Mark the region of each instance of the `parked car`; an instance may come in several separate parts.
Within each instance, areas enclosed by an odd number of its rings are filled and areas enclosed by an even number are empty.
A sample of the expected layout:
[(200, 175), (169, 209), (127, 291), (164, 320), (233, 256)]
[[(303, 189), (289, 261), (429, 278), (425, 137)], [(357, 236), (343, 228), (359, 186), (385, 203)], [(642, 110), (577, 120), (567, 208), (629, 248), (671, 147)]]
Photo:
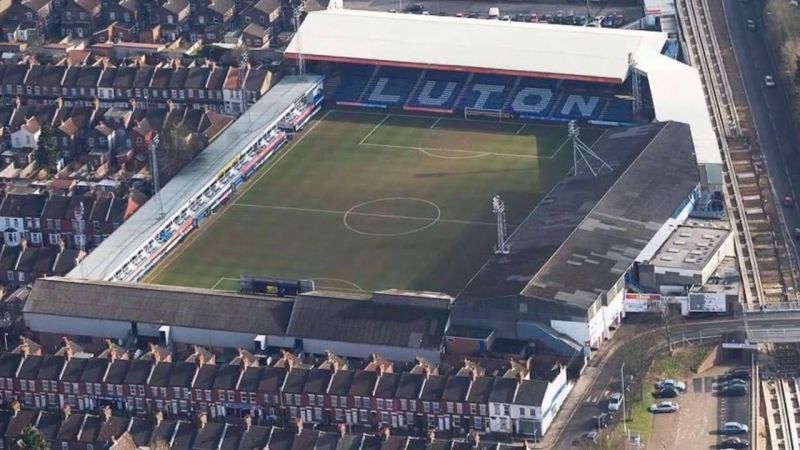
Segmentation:
[(728, 385), (720, 390), (720, 394), (724, 396), (732, 397), (736, 397), (743, 396), (747, 395), (748, 391), (747, 387), (742, 385)]
[(600, 435), (599, 431), (591, 431), (587, 433), (583, 436), (584, 443), (585, 442), (592, 443), (596, 443), (598, 440)]
[(686, 389), (686, 384), (680, 381), (672, 379), (666, 379), (664, 380), (660, 380), (655, 383), (655, 388), (659, 390), (668, 387), (672, 387), (684, 393)]
[(737, 437), (730, 437), (723, 440), (720, 445), (724, 448), (732, 448), (741, 449), (749, 447), (749, 441), (745, 439)]
[(789, 195), (783, 197), (782, 202), (783, 206), (789, 208), (790, 208), (794, 207), (795, 202), (793, 197)]
[(725, 379), (733, 379), (750, 380), (750, 370), (746, 368), (736, 368), (728, 371), (725, 375)]
[(770, 87), (770, 88), (775, 86), (776, 84), (773, 76), (769, 75), (764, 76), (764, 80), (765, 86)]
[(720, 429), (720, 433), (725, 435), (738, 434), (745, 434), (749, 432), (749, 426), (738, 422), (726, 422)]
[(649, 411), (653, 413), (671, 413), (679, 411), (679, 404), (669, 401), (664, 401), (657, 403), (653, 404), (649, 407)]
[(470, 18), (479, 18), (479, 12), (475, 11), (470, 11), (467, 17)]
[(499, 8), (495, 7), (490, 7), (488, 11), (488, 18), (491, 19), (499, 19), (500, 15), (500, 11)]
[(746, 24), (747, 29), (751, 31), (755, 31), (757, 28), (756, 22), (752, 19), (747, 19)]
[(608, 411), (619, 411), (624, 397), (622, 393), (613, 393), (609, 399), (608, 406)]
[(657, 390), (652, 393), (654, 398), (675, 398), (679, 396), (680, 392), (673, 387), (669, 386)]
[(727, 379), (726, 386), (742, 386), (747, 387), (750, 383), (746, 380), (739, 379), (737, 378), (732, 378), (728, 380)]
[(538, 13), (530, 13), (529, 17), (529, 21), (533, 23), (538, 23), (539, 21), (539, 16), (536, 14)]
[(600, 429), (607, 428), (611, 423), (613, 419), (612, 415), (608, 413), (602, 413), (598, 415), (592, 417), (591, 424), (593, 428)]

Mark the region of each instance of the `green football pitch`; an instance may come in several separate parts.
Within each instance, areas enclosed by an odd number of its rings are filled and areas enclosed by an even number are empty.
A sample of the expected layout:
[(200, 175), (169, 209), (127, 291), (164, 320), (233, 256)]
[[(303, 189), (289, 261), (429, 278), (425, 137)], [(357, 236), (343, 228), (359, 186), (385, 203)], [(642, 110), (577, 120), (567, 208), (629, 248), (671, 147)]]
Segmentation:
[[(435, 291), (456, 295), (492, 255), (496, 237), (496, 220), (491, 208), (492, 196), (499, 195), (504, 200), (509, 233), (522, 222), (552, 187), (567, 174), (572, 162), (572, 145), (567, 139), (566, 125), (540, 125), (335, 110), (327, 110), (248, 181), (228, 205), (205, 223), (144, 279), (153, 283), (236, 290), (240, 274), (314, 280), (318, 288), (378, 290), (390, 288)], [(589, 144), (600, 136), (602, 129), (584, 127), (581, 138)]]

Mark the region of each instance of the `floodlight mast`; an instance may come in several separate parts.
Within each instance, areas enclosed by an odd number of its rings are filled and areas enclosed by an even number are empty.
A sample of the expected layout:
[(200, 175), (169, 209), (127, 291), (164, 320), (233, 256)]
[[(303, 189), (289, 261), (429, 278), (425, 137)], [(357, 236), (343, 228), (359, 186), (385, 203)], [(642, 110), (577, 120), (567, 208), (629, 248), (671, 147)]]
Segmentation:
[(593, 177), (597, 177), (604, 168), (611, 172), (614, 169), (607, 163), (579, 138), (580, 130), (575, 120), (568, 122), (568, 139), (572, 140), (573, 148), (573, 174), (577, 176), (579, 174), (580, 162), (584, 163)]
[(505, 215), (505, 205), (499, 195), (495, 195), (492, 200), (492, 207), (493, 211), (496, 215), (497, 225), (497, 244), (494, 250), (496, 254), (510, 254), (510, 246), (507, 242), (506, 235), (507, 231), (507, 227)]

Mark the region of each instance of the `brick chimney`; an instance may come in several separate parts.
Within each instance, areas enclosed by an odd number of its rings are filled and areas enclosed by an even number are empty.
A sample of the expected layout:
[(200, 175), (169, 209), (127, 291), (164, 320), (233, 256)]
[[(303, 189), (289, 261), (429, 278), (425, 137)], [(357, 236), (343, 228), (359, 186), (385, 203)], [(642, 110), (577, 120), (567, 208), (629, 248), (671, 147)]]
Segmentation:
[(21, 403), (17, 400), (13, 400), (11, 404), (12, 416), (13, 417), (15, 417), (21, 410)]
[(304, 424), (302, 418), (298, 417), (297, 416), (294, 420), (294, 421), (296, 428), (296, 434), (299, 435), (302, 433), (303, 428)]
[(244, 417), (245, 429), (245, 431), (249, 431), (252, 425), (252, 418), (250, 414), (246, 414)]
[(22, 100), (20, 96), (18, 94), (15, 98), (14, 103), (15, 108), (20, 108), (20, 107), (22, 104)]
[(64, 418), (65, 422), (67, 419), (71, 414), (71, 408), (70, 404), (65, 404), (63, 408)]
[(347, 427), (345, 423), (341, 423), (338, 425), (338, 429), (340, 437), (342, 438), (346, 435), (347, 429)]
[(135, 98), (131, 98), (129, 101), (131, 111), (135, 111), (137, 106), (137, 103)]
[(55, 101), (58, 110), (59, 110), (63, 108), (63, 98), (59, 96)]
[(207, 424), (208, 420), (207, 413), (203, 412), (199, 414), (200, 429), (203, 429)]
[(62, 240), (59, 240), (59, 253), (63, 253), (66, 248), (66, 244), (64, 239), (60, 239)]
[(435, 428), (430, 428), (427, 434), (428, 443), (432, 443), (435, 440), (436, 436), (436, 432)]
[(382, 437), (384, 441), (388, 440), (391, 435), (391, 430), (389, 426), (385, 426), (382, 430)]
[(26, 251), (28, 244), (27, 240), (26, 239), (22, 239), (20, 244), (22, 253), (23, 252)]
[(164, 419), (164, 415), (163, 411), (159, 410), (158, 409), (155, 413), (155, 417), (156, 427), (157, 427), (162, 423)]
[(72, 346), (72, 342), (70, 340), (67, 336), (62, 336), (62, 340), (64, 344), (65, 356), (67, 360), (71, 360), (75, 355), (74, 356), (74, 351)]
[(174, 102), (170, 99), (168, 99), (166, 105), (168, 112), (172, 112), (174, 108)]
[(478, 448), (480, 443), (480, 434), (476, 431), (472, 431), (471, 434), (473, 444), (473, 448)]
[(105, 405), (102, 410), (105, 423), (106, 422), (107, 422), (111, 419), (112, 415), (112, 409), (109, 405)]

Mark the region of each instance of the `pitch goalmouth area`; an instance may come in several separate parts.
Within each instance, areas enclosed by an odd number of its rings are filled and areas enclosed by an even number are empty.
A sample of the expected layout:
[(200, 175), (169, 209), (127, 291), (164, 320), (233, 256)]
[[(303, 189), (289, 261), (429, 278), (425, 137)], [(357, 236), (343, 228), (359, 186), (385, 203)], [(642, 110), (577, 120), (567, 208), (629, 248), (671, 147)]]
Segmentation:
[[(393, 288), (438, 291), (456, 295), (492, 254), (495, 237), (495, 220), (491, 210), (491, 198), (498, 194), (505, 202), (510, 231), (520, 224), (552, 187), (568, 173), (572, 159), (571, 143), (567, 142), (566, 125), (547, 125), (394, 114), (366, 111), (328, 110), (258, 172), (226, 207), (196, 231), (145, 278), (145, 282), (231, 290), (237, 289), (239, 274), (314, 280), (319, 288), (374, 290)], [(597, 140), (603, 129), (585, 127), (581, 134), (588, 143)]]

